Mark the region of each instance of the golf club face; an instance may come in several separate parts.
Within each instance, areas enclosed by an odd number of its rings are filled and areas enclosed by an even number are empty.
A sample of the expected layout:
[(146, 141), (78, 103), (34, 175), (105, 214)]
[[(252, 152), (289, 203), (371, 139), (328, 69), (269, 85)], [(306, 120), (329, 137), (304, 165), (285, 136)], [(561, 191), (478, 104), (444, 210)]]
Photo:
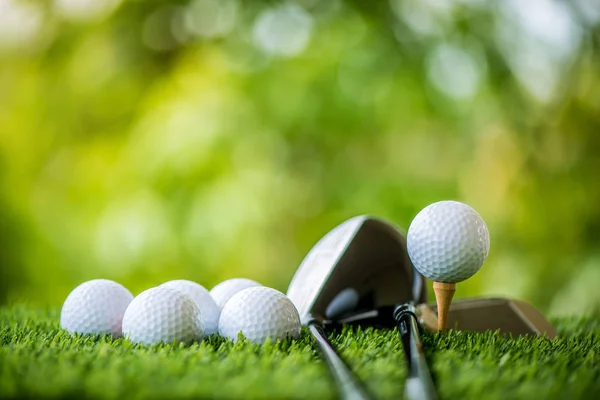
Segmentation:
[(367, 216), (358, 216), (345, 221), (326, 234), (310, 251), (299, 267), (290, 284), (287, 294), (298, 310), (303, 324), (314, 318), (321, 321), (325, 319), (325, 312), (329, 304), (340, 292), (349, 288), (355, 289), (359, 296), (358, 309), (369, 309), (411, 301), (418, 303), (426, 301), (426, 288), (422, 278), (414, 269), (407, 254), (405, 237), (392, 225), (382, 220)]

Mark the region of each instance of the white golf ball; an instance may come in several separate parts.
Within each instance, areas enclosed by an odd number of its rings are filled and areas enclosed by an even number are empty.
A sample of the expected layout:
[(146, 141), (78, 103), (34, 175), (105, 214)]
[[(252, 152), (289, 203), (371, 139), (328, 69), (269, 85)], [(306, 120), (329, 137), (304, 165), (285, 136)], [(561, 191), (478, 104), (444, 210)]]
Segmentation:
[(95, 334), (111, 334), (115, 337), (121, 337), (122, 320), (126, 309), (134, 297), (125, 287), (111, 280), (98, 279), (85, 282), (76, 287), (67, 297), (62, 307), (60, 321), (61, 327), (70, 333)]
[(219, 322), (219, 334), (236, 342), (240, 331), (252, 343), (263, 344), (270, 337), (273, 341), (287, 337), (296, 338), (300, 336), (301, 326), (298, 312), (290, 299), (277, 290), (265, 287), (252, 287), (239, 292), (230, 299), (222, 310)]
[(220, 313), (220, 309), (210, 294), (210, 292), (201, 285), (195, 282), (187, 280), (172, 280), (161, 285), (161, 286), (173, 288), (191, 296), (196, 302), (200, 309), (204, 328), (204, 334), (209, 335), (218, 333), (218, 324)]
[(125, 312), (123, 319), (123, 335), (136, 343), (150, 344), (158, 342), (169, 343), (176, 341), (188, 344), (194, 341), (203, 339), (204, 333), (204, 328), (199, 307), (189, 295), (172, 288), (160, 286), (145, 291), (134, 298)]
[(237, 293), (245, 289), (252, 287), (263, 286), (260, 284), (252, 280), (243, 278), (234, 278), (232, 279), (226, 280), (218, 284), (211, 289), (210, 293), (214, 300), (221, 310), (222, 310), (225, 305), (229, 299)]
[(454, 201), (442, 201), (430, 205), (419, 212), (410, 225), (407, 236), (407, 249), (411, 260), (416, 269), (423, 275), (431, 280), (439, 282), (454, 283), (460, 282), (474, 275), (482, 266), (488, 254), (490, 242), (487, 226), (479, 214), (472, 208), (462, 203)]

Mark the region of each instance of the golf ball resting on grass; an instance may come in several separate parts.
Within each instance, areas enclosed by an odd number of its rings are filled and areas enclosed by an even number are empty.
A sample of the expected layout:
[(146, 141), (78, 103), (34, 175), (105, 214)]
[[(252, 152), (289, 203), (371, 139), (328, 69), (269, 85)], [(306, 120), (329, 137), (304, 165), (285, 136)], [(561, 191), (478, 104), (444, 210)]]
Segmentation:
[(244, 278), (233, 278), (224, 281), (218, 284), (211, 289), (210, 293), (217, 305), (222, 310), (225, 305), (232, 296), (241, 291), (247, 288), (253, 287), (262, 286), (261, 284), (252, 280)]
[(204, 335), (204, 329), (201, 311), (196, 302), (187, 294), (169, 287), (160, 286), (146, 290), (133, 299), (126, 311), (122, 321), (123, 336), (136, 343), (150, 344), (159, 342), (170, 343), (175, 341), (187, 344), (202, 340)]
[(133, 295), (124, 287), (116, 282), (104, 279), (97, 279), (82, 283), (69, 294), (62, 307), (60, 321), (61, 327), (70, 333), (93, 334), (110, 334), (116, 338), (121, 336), (122, 322), (123, 316), (128, 306), (133, 299)]
[(219, 333), (221, 310), (218, 303), (225, 305), (238, 294), (254, 288), (227, 307), (220, 333), (236, 341), (240, 331), (253, 343), (262, 343), (269, 337), (273, 340), (298, 337), (300, 332), (299, 312), (288, 298), (276, 290), (264, 287), (252, 280), (237, 277), (220, 283), (210, 293), (200, 284), (186, 280), (173, 280), (141, 293), (135, 298), (126, 288), (115, 282), (104, 279), (92, 280), (81, 284), (68, 295), (61, 312), (61, 327), (70, 333), (93, 334), (111, 334), (115, 337), (124, 336), (134, 342), (146, 344), (179, 342), (187, 344), (203, 340), (206, 335)]
[(273, 341), (288, 338), (298, 338), (301, 330), (300, 318), (298, 312), (290, 299), (277, 290), (265, 287), (252, 287), (236, 293), (226, 304), (222, 310), (219, 322), (219, 334), (236, 342), (240, 332), (251, 342), (261, 344), (269, 338)]
[(219, 308), (210, 294), (208, 290), (201, 285), (195, 282), (187, 280), (174, 280), (165, 283), (160, 286), (165, 287), (169, 287), (180, 291), (188, 295), (194, 299), (200, 309), (204, 328), (204, 332), (206, 335), (210, 335), (218, 333), (218, 323), (220, 312)]
[(441, 201), (428, 206), (418, 213), (410, 225), (407, 236), (407, 250), (414, 267), (424, 276), (432, 280), (438, 306), (438, 329), (445, 330), (448, 311), (457, 283), (469, 278), (481, 268), (488, 254), (489, 248), (489, 234), (486, 224), (478, 213), (470, 207), (462, 203), (454, 201)]

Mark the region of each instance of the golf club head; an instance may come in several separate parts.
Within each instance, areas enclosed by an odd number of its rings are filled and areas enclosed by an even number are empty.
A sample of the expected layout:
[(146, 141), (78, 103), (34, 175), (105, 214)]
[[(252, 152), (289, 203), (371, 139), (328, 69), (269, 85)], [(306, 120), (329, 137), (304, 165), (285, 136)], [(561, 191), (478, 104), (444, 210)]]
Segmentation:
[(310, 251), (300, 265), (287, 290), (287, 295), (295, 305), (304, 324), (313, 318), (322, 321), (326, 319), (326, 310), (333, 299), (341, 292), (350, 288), (357, 292), (359, 300), (355, 306), (361, 309), (369, 309), (411, 301), (418, 303), (426, 301), (426, 289), (422, 277), (414, 269), (406, 251), (406, 238), (390, 223), (365, 215), (352, 218), (337, 226), (323, 237)]
[[(451, 305), (448, 320), (448, 327), (453, 329), (476, 332), (497, 331), (502, 335), (544, 335), (551, 339), (557, 336), (556, 330), (544, 316), (528, 302), (503, 298), (473, 298), (455, 300)], [(327, 323), (328, 328), (334, 328), (346, 324), (365, 326), (371, 326), (379, 328), (393, 328), (397, 325), (393, 315), (394, 307), (386, 306), (380, 308), (352, 314)], [(437, 332), (436, 303), (425, 303), (417, 306), (419, 321), (423, 327), (433, 332)]]
[[(556, 329), (544, 316), (541, 312), (525, 301), (502, 298), (473, 298), (471, 299), (463, 299), (455, 301), (451, 304), (448, 319), (448, 328), (475, 332), (498, 331), (504, 335), (544, 335), (551, 339), (557, 336)], [(435, 303), (419, 305), (421, 325), (433, 331), (437, 331), (437, 307)]]

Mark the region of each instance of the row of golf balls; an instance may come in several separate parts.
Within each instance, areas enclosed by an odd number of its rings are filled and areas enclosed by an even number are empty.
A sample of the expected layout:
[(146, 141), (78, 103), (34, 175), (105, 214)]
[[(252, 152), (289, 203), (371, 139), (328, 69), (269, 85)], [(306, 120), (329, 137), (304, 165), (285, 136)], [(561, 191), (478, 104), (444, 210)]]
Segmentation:
[(67, 297), (61, 311), (61, 327), (71, 333), (92, 334), (110, 334), (114, 337), (125, 337), (136, 343), (150, 344), (159, 342), (168, 343), (179, 342), (188, 344), (195, 341), (201, 341), (206, 335), (219, 334), (236, 342), (240, 332), (249, 340), (255, 343), (263, 343), (269, 338), (273, 340), (299, 337), (301, 324), (297, 309), (287, 297), (277, 290), (265, 287), (254, 281), (242, 278), (236, 278), (222, 282), (214, 287), (210, 292), (198, 283), (186, 280), (174, 280), (144, 291), (134, 298), (130, 291), (120, 284), (111, 280), (99, 279), (88, 281), (75, 288)]

